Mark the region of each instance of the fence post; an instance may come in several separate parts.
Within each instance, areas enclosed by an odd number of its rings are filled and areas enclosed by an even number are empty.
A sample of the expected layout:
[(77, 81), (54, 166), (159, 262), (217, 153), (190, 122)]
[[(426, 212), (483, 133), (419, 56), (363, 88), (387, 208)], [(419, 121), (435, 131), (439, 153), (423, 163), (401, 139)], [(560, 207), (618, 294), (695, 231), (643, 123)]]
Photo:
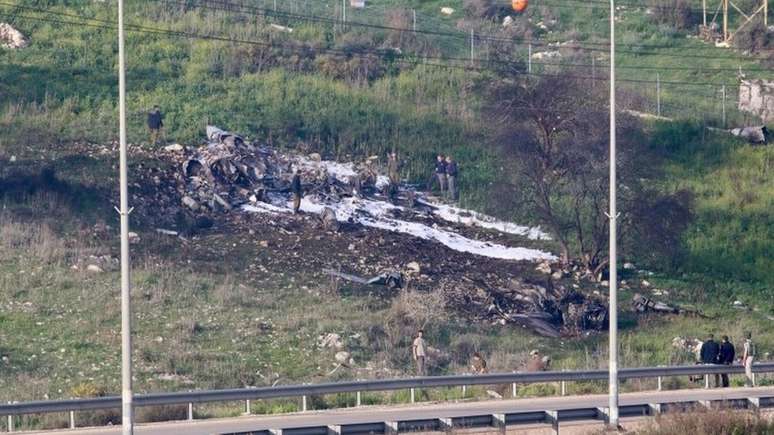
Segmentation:
[(412, 388), (410, 390), (410, 401), (411, 403), (415, 403), (415, 390), (416, 389)]
[(470, 31), (470, 60), (471, 64), (473, 64), (474, 56), (474, 31), (472, 28)]
[(661, 108), (660, 87), (660, 73), (657, 72), (657, 79), (656, 84), (657, 90), (656, 88), (657, 94), (657, 116), (661, 117)]
[(467, 391), (467, 389), (466, 385), (462, 385), (461, 389), (462, 391), (462, 398), (464, 399), (466, 395)]
[(517, 385), (514, 381), (514, 383), (512, 383), (512, 398), (516, 398), (517, 396)]
[(192, 401), (191, 403), (190, 401), (188, 404), (188, 420), (190, 421), (194, 420), (193, 405)]
[(250, 415), (251, 413), (251, 400), (249, 399), (248, 398), (245, 402), (245, 413), (246, 415)]
[(361, 393), (359, 390), (356, 394), (356, 406), (359, 407), (361, 406)]
[(307, 396), (305, 395), (303, 396), (302, 397), (302, 412), (306, 412), (307, 410)]
[(722, 95), (722, 125), (724, 129), (726, 126), (726, 88), (724, 84), (721, 89)]
[(69, 412), (69, 427), (70, 429), (74, 429), (76, 428), (75, 417), (75, 412), (76, 411), (72, 410), (70, 411)]
[(657, 381), (657, 391), (662, 391), (662, 376), (658, 376)]
[(8, 414), (7, 419), (8, 432), (14, 432), (14, 422), (13, 415), (9, 415)]

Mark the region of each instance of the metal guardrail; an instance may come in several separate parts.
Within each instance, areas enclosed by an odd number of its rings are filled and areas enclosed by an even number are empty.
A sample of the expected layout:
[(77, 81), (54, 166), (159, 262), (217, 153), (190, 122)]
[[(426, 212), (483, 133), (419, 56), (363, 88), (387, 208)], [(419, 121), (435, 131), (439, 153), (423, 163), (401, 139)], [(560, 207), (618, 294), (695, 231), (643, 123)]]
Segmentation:
[[(134, 396), (134, 406), (189, 405), (189, 419), (193, 419), (192, 404), (231, 401), (246, 401), (249, 413), (249, 401), (295, 397), (302, 397), (305, 406), (307, 396), (343, 393), (358, 393), (372, 391), (413, 390), (421, 388), (458, 387), (498, 384), (524, 384), (550, 382), (570, 382), (608, 380), (607, 370), (586, 370), (519, 373), (503, 373), (476, 375), (431, 376), (400, 379), (393, 379), (269, 387), (144, 394)], [(0, 416), (8, 416), (11, 429), (13, 416), (44, 413), (70, 412), (71, 427), (75, 427), (73, 412), (106, 409), (117, 409), (121, 407), (121, 398), (117, 396), (95, 398), (40, 401), (0, 404)], [(744, 374), (744, 367), (740, 365), (691, 365), (686, 366), (634, 368), (619, 369), (619, 379), (659, 378), (659, 386), (663, 377), (689, 376), (711, 374)], [(753, 373), (774, 373), (774, 363), (762, 363), (753, 365)]]

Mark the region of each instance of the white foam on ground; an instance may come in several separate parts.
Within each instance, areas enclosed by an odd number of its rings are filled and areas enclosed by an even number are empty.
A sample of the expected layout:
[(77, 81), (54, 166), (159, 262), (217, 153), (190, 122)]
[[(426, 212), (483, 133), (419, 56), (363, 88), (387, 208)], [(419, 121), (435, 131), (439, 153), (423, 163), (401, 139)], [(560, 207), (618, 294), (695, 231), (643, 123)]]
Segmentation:
[(504, 233), (525, 236), (532, 240), (551, 240), (550, 236), (538, 228), (518, 225), (513, 223), (500, 220), (496, 218), (469, 210), (443, 204), (431, 203), (438, 209), (433, 213), (437, 216), (447, 221), (462, 224), (468, 226), (475, 226), (498, 231)]
[[(480, 241), (468, 238), (449, 230), (429, 226), (422, 223), (403, 221), (396, 218), (391, 214), (396, 210), (404, 209), (386, 202), (352, 198), (347, 198), (338, 203), (325, 204), (315, 202), (306, 197), (301, 204), (301, 211), (314, 214), (321, 214), (327, 206), (335, 211), (337, 220), (341, 222), (351, 222), (374, 228), (406, 234), (425, 240), (431, 240), (442, 244), (453, 250), (491, 258), (511, 260), (527, 260), (532, 261), (555, 260), (555, 255), (535, 249), (519, 247), (510, 247), (500, 244)], [(260, 213), (290, 213), (292, 206), (292, 202), (286, 202), (283, 207), (264, 203), (243, 206), (244, 211)]]

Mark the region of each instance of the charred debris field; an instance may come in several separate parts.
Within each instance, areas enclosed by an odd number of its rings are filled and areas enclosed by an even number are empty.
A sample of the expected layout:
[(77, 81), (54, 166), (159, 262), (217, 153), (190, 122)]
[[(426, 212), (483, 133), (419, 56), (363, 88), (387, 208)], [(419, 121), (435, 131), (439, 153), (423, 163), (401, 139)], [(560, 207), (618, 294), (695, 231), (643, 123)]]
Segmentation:
[[(172, 145), (155, 150), (131, 146), (133, 298), (135, 320), (135, 360), (140, 391), (236, 387), (312, 381), (411, 375), (410, 342), (417, 329), (424, 328), (430, 345), (429, 366), (432, 374), (467, 373), (471, 352), (482, 351), (493, 371), (521, 370), (532, 348), (551, 356), (555, 368), (601, 368), (605, 362), (606, 283), (571, 266), (562, 268), (555, 258), (556, 244), (540, 229), (506, 222), (458, 207), (415, 186), (401, 184), (391, 200), (382, 163), (377, 158), (345, 163), (326, 160), (323, 156), (269, 147), (213, 127), (200, 146)], [(117, 392), (120, 330), (118, 295), (118, 255), (114, 145), (77, 144), (66, 148), (27, 149), (2, 165), (0, 287), (3, 294), (2, 329), (3, 399), (18, 400)], [(627, 263), (623, 272), (623, 358), (629, 366), (691, 361), (690, 342), (712, 324), (718, 312), (711, 306), (696, 307), (678, 302), (690, 299), (676, 283)], [(300, 171), (305, 192), (300, 214), (293, 215), (289, 185), (293, 169)], [(746, 328), (745, 307), (740, 307), (737, 329)], [(523, 394), (542, 394), (525, 387)]]

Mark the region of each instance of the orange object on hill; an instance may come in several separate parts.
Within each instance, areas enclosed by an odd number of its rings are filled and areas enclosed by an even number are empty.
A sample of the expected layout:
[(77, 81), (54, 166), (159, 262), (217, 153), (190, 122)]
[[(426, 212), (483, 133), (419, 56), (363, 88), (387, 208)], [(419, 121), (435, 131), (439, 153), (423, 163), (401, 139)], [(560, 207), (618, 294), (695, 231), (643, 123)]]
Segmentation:
[(512, 7), (515, 11), (520, 13), (527, 9), (528, 4), (528, 0), (512, 0)]

